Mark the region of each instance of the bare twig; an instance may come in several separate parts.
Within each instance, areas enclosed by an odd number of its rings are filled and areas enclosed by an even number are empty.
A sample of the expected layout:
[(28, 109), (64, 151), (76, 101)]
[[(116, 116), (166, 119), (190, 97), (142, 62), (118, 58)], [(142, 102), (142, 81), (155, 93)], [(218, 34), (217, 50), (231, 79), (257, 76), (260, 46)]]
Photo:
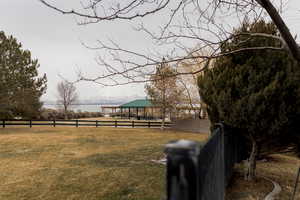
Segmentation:
[[(146, 27), (142, 22), (136, 29), (142, 33), (148, 35), (157, 45), (161, 46), (166, 45), (166, 51), (158, 53), (158, 57), (150, 54), (157, 50), (145, 54), (126, 48), (122, 48), (118, 42), (109, 40), (109, 43), (98, 40), (96, 46), (92, 47), (83, 43), (84, 46), (90, 49), (98, 51), (104, 51), (109, 54), (110, 59), (99, 56), (96, 61), (98, 65), (103, 67), (103, 74), (92, 77), (86, 77), (81, 74), (79, 76), (78, 81), (82, 80), (95, 82), (105, 86), (111, 86), (122, 85), (132, 83), (142, 83), (150, 81), (157, 65), (161, 64), (162, 57), (166, 57), (166, 63), (171, 64), (175, 66), (184, 61), (191, 61), (195, 62), (200, 59), (204, 62), (223, 56), (226, 56), (247, 51), (268, 50), (283, 51), (287, 49), (296, 60), (300, 61), (300, 50), (295, 40), (273, 4), (268, 0), (208, 0), (204, 1), (194, 0), (141, 0), (115, 1), (97, 0), (85, 1), (81, 3), (81, 9), (64, 9), (54, 5), (47, 0), (38, 0), (43, 4), (52, 9), (63, 14), (78, 16), (83, 21), (79, 24), (99, 23), (103, 21), (128, 20), (142, 19), (148, 16), (162, 18), (158, 33)], [(280, 35), (272, 35), (261, 33), (240, 33), (235, 36), (233, 26), (248, 20), (257, 21), (262, 18), (263, 11), (267, 12), (280, 31)], [(282, 44), (281, 47), (275, 46), (263, 46), (243, 48), (226, 52), (220, 52), (220, 45), (237, 37), (246, 36), (244, 42), (248, 41), (253, 37), (262, 37), (275, 39)], [(210, 53), (206, 55), (196, 53), (209, 48)], [(187, 74), (200, 73), (204, 69), (199, 69), (195, 71), (189, 71)], [(176, 75), (181, 76), (186, 74), (179, 71)], [(233, 25), (228, 22), (233, 21)]]

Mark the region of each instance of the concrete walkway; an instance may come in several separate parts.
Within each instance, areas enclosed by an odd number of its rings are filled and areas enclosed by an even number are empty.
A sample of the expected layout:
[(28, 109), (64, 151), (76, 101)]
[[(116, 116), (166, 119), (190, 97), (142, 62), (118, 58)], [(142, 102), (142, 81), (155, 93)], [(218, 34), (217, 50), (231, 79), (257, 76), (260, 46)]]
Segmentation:
[(282, 189), (278, 183), (268, 178), (264, 177), (263, 178), (265, 179), (271, 182), (272, 182), (273, 186), (273, 190), (266, 196), (264, 200), (274, 200), (276, 196), (280, 193)]
[(172, 128), (172, 129), (176, 130), (192, 132), (199, 133), (210, 133), (210, 121), (207, 119), (185, 119), (181, 120), (175, 121), (175, 123)]

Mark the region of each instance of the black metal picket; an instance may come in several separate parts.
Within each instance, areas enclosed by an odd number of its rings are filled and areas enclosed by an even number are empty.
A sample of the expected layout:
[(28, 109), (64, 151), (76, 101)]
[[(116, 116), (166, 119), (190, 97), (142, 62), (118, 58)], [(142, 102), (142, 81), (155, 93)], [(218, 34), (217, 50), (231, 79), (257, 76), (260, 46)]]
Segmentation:
[(206, 144), (202, 146), (196, 142), (184, 140), (174, 141), (166, 145), (165, 151), (167, 155), (167, 200), (223, 200), (225, 196), (225, 190), (233, 171), (234, 164), (239, 162), (245, 158), (245, 154), (243, 150), (243, 139), (236, 134), (233, 133), (229, 128), (225, 129), (223, 125), (219, 124)]

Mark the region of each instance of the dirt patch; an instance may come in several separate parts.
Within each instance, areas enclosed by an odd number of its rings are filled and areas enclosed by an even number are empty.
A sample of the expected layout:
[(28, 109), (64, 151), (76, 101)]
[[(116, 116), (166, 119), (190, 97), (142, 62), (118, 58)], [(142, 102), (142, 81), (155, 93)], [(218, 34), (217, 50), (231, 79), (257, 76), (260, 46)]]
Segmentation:
[(185, 119), (181, 120), (175, 121), (175, 123), (171, 128), (174, 130), (185, 131), (197, 133), (206, 133), (206, 134), (210, 133), (210, 121), (206, 119)]
[(260, 200), (264, 198), (268, 193), (272, 191), (273, 187), (272, 183), (260, 177), (258, 177), (255, 181), (249, 182), (250, 181), (245, 181), (242, 172), (237, 170), (234, 174), (232, 178), (232, 180), (228, 186), (226, 193), (226, 200)]
[[(260, 177), (265, 177), (272, 180), (276, 182), (281, 186), (282, 190), (276, 199), (281, 200), (290, 200), (295, 182), (297, 170), (300, 165), (300, 160), (296, 157), (292, 155), (283, 155), (275, 154), (277, 155), (272, 155), (262, 161), (258, 161), (257, 166), (257, 175), (258, 177), (256, 181), (250, 182), (243, 180), (243, 165), (238, 165), (235, 169), (235, 174), (231, 183), (227, 189), (227, 200), (236, 200), (234, 199), (250, 200), (263, 199), (267, 194), (273, 190), (273, 184), (269, 181), (268, 181)], [(300, 193), (298, 190), (297, 198), (300, 198)]]

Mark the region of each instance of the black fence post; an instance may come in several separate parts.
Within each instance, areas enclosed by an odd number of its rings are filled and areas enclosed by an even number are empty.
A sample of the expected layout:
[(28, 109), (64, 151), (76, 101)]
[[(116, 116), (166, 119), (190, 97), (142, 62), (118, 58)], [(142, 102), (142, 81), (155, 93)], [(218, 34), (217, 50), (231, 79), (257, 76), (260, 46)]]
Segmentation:
[(167, 200), (196, 200), (200, 199), (199, 191), (198, 166), (198, 157), (200, 150), (200, 144), (196, 142), (192, 141), (184, 140), (178, 140), (180, 141), (171, 142), (166, 145), (165, 153), (167, 154)]
[(78, 118), (76, 121), (76, 126), (78, 129)]
[(3, 128), (5, 128), (5, 120), (3, 120), (2, 123)]
[(96, 129), (98, 126), (98, 120), (96, 120)]
[(293, 193), (291, 199), (292, 200), (296, 199), (295, 198), (298, 187), (299, 180), (300, 170), (300, 166), (297, 173), (297, 175), (294, 188)]
[(245, 138), (239, 137), (235, 133), (236, 129), (219, 123), (215, 129), (207, 142), (201, 147), (199, 143), (183, 140), (172, 142), (166, 145), (165, 153), (167, 154), (167, 200), (224, 200), (225, 196), (225, 190), (233, 171), (235, 163), (239, 163), (247, 157), (245, 146), (246, 142)]
[(29, 121), (30, 128), (32, 128), (32, 120)]
[(117, 127), (117, 120), (115, 120), (115, 127)]
[(54, 118), (53, 123), (53, 127), (56, 127), (56, 120)]

